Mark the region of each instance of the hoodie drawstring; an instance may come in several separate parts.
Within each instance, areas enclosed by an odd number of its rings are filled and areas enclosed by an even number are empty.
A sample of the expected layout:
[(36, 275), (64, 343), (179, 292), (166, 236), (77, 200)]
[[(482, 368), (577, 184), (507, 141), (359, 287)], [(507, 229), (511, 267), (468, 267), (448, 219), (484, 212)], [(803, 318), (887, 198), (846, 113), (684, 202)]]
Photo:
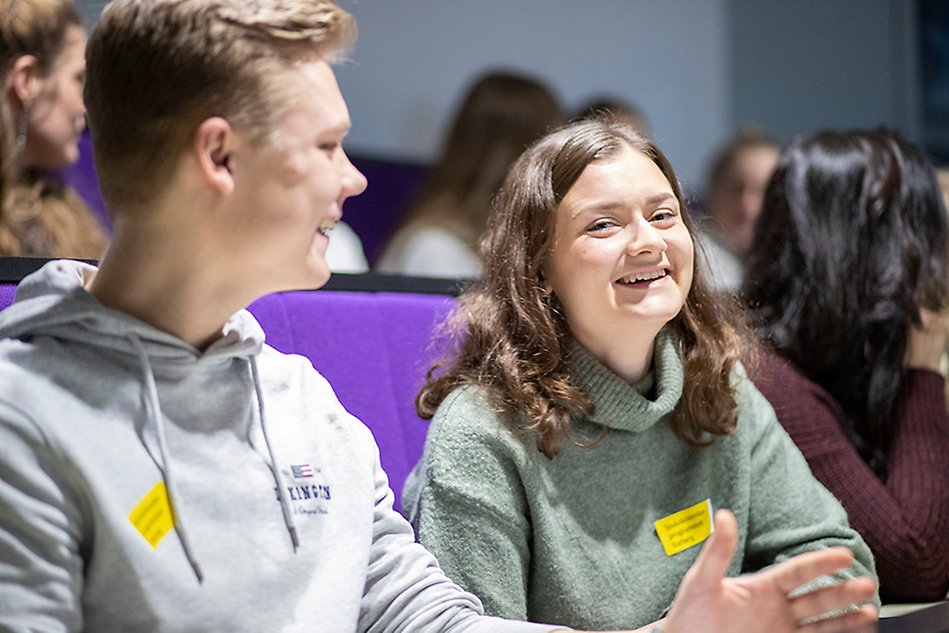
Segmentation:
[(160, 455), (160, 460), (156, 458), (143, 437), (143, 443), (161, 473), (170, 503), (174, 527), (178, 535), (186, 557), (195, 574), (199, 584), (203, 583), (203, 574), (193, 552), (184, 524), (179, 515), (177, 502), (178, 496), (172, 472), (172, 466), (168, 454), (164, 423), (164, 417), (161, 412), (154, 375), (145, 349), (140, 339), (135, 333), (130, 333), (129, 337), (138, 352), (138, 356), (145, 382), (147, 420), (151, 422), (155, 429), (158, 440)]
[(252, 377), (257, 399), (261, 429), (270, 459), (269, 465), (278, 488), (278, 496), (284, 519), (292, 544), (294, 551), (298, 549), (299, 543), (296, 525), (287, 497), (287, 492), (284, 480), (277, 462), (268, 433), (262, 390), (256, 357), (250, 357)]

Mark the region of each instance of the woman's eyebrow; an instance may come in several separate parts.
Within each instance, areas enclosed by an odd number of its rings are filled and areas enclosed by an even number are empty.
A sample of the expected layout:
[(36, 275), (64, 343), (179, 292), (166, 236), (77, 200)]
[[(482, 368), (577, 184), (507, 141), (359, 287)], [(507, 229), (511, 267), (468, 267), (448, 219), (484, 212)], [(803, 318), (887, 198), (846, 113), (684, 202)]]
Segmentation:
[[(625, 201), (617, 200), (600, 200), (580, 207), (571, 215), (571, 219), (576, 219), (586, 213), (591, 213), (608, 212), (625, 205)], [(679, 202), (675, 195), (671, 192), (664, 192), (647, 197), (643, 200), (644, 206), (650, 207), (665, 203), (673, 203), (678, 207)]]

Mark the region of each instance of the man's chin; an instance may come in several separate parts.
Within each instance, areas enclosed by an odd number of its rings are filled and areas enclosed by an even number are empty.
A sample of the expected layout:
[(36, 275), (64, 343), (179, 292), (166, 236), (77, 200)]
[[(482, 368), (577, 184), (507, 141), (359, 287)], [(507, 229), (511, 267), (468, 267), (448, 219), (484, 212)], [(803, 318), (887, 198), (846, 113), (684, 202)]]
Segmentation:
[(310, 285), (308, 289), (315, 290), (323, 287), (330, 280), (331, 272), (328, 267), (324, 267), (319, 270), (313, 271), (310, 277)]
[(308, 274), (292, 280), (286, 280), (282, 283), (272, 285), (267, 292), (267, 294), (278, 292), (299, 291), (316, 290), (323, 287), (329, 281), (330, 272), (327, 268), (320, 271), (312, 271)]

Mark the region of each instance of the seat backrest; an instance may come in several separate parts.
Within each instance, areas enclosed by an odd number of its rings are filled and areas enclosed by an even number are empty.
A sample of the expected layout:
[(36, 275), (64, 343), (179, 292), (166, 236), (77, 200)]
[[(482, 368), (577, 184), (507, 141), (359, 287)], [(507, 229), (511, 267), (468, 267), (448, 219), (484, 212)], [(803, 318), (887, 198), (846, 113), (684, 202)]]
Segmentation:
[(372, 430), (380, 449), (382, 464), (387, 473), (399, 508), (404, 480), (421, 455), (428, 426), (415, 412), (414, 400), (432, 363), (445, 351), (433, 345), (433, 331), (453, 307), (455, 300), (449, 296), (402, 293), (331, 291), (300, 291), (265, 296), (251, 305), (250, 309), (266, 331), (268, 343), (280, 351), (306, 356), (333, 387), (343, 405)]
[(7, 307), (12, 303), (16, 289), (16, 284), (5, 282), (0, 284), (0, 310)]

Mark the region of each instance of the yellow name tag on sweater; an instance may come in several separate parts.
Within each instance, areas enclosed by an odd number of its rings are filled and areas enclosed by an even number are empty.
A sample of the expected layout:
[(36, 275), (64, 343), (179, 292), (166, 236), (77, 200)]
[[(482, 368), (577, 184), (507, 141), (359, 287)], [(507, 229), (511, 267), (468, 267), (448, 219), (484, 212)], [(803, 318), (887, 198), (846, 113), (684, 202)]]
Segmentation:
[(152, 547), (156, 548), (165, 535), (174, 527), (174, 522), (171, 507), (163, 480), (159, 481), (142, 499), (128, 515), (129, 520), (138, 531)]
[(704, 541), (712, 532), (714, 528), (712, 520), (712, 508), (710, 499), (706, 500), (656, 521), (655, 528), (667, 556), (672, 556), (693, 546)]

